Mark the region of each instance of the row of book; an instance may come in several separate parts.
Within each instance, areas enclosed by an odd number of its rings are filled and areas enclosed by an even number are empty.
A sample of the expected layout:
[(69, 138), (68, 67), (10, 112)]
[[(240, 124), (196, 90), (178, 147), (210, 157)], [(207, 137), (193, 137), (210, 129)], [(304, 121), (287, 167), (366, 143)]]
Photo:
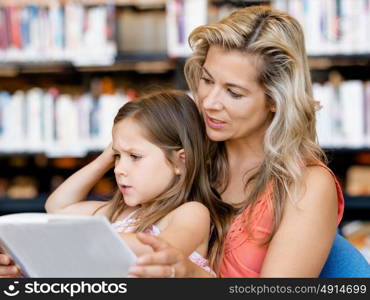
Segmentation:
[(34, 5), (20, 6), (0, 6), (0, 61), (4, 62), (11, 61), (70, 61), (77, 65), (106, 64), (111, 64), (114, 60), (117, 51), (115, 37), (115, 6), (109, 4), (89, 7), (77, 2), (66, 2), (63, 7), (58, 1), (52, 1), (49, 6), (38, 6)]
[(0, 62), (59, 61), (69, 61), (78, 66), (89, 65), (112, 65), (119, 51), (124, 53), (157, 52), (167, 53), (171, 57), (184, 57), (191, 53), (187, 40), (188, 35), (195, 27), (207, 23), (207, 0), (167, 0), (165, 12), (151, 11), (138, 12), (134, 10), (127, 9), (118, 11), (114, 4), (107, 4), (90, 6), (80, 2), (55, 0), (47, 6), (28, 5), (24, 6), (0, 6)]
[(96, 99), (89, 93), (79, 96), (73, 96), (65, 94), (58, 94), (58, 90), (52, 89), (46, 92), (38, 88), (34, 88), (28, 91), (18, 91), (12, 94), (4, 91), (0, 93), (0, 153), (46, 153), (48, 157), (69, 156), (85, 156), (88, 151), (99, 151), (105, 148), (111, 140), (111, 131), (114, 117), (120, 107), (129, 100), (123, 93), (109, 94), (102, 94)]
[(294, 0), (272, 0), (272, 5), (276, 8), (287, 12), (296, 18), (303, 26), (305, 33), (307, 52), (311, 55), (333, 55), (366, 54), (370, 53), (370, 17), (370, 0)]
[(348, 240), (362, 253), (369, 263), (370, 263), (370, 221), (363, 221), (355, 220), (350, 222), (349, 222), (342, 226), (342, 231), (344, 236)]
[(366, 148), (370, 147), (370, 81), (365, 82), (358, 80), (342, 81), (339, 85), (329, 82), (322, 84), (314, 83), (313, 88), (315, 99), (320, 102), (321, 108), (317, 113), (317, 132), (320, 145), (325, 148)]
[(166, 2), (167, 19), (166, 17), (167, 39), (167, 47), (168, 55), (172, 57), (185, 57), (190, 55), (192, 51), (188, 44), (188, 37), (192, 30), (199, 26), (207, 23), (208, 9), (208, 0), (172, 0)]
[[(69, 177), (57, 174), (59, 170), (54, 170), (54, 174), (49, 174), (45, 177), (39, 176), (23, 175), (19, 175), (12, 177), (0, 177), (0, 201), (4, 200), (13, 199), (17, 200), (18, 199), (43, 199), (58, 187), (62, 183)], [(113, 195), (116, 189), (116, 185), (113, 176), (111, 177), (105, 176), (94, 186), (90, 193), (93, 199), (110, 199)], [(41, 181), (44, 189), (48, 187), (47, 191), (41, 189)]]

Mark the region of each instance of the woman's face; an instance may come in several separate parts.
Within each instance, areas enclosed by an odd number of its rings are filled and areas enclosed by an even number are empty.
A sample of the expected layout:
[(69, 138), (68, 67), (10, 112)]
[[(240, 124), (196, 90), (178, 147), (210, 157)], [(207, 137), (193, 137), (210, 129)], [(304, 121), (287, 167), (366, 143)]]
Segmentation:
[(257, 81), (257, 71), (254, 57), (236, 50), (229, 51), (217, 46), (211, 46), (209, 50), (203, 67), (201, 79), (198, 88), (197, 96), (200, 103), (201, 111), (205, 121), (207, 134), (212, 141), (229, 141), (243, 139), (260, 139), (264, 134), (271, 120), (271, 108), (268, 104), (263, 88)]

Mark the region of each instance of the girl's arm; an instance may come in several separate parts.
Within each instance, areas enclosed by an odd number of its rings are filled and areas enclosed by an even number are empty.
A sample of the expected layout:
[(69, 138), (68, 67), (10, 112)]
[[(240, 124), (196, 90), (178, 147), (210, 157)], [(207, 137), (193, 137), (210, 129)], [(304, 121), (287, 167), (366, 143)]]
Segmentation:
[[(198, 248), (199, 245), (206, 240), (208, 244), (210, 228), (210, 218), (208, 209), (201, 203), (192, 201), (182, 205), (169, 214), (164, 221), (166, 223), (165, 227), (158, 236), (170, 245), (177, 249), (187, 257)], [(126, 234), (124, 233), (120, 235), (127, 241), (130, 246), (138, 256), (148, 253), (153, 253), (153, 249), (150, 247), (142, 243), (138, 238), (137, 234)]]
[(337, 227), (338, 201), (336, 187), (332, 175), (322, 167), (316, 166), (306, 168), (304, 175), (305, 193), (301, 199), (295, 204), (287, 201), (281, 223), (269, 246), (260, 275), (262, 277), (318, 277), (322, 269), (330, 251)]
[[(45, 204), (45, 208), (48, 213), (75, 212), (82, 213), (84, 210), (80, 202), (85, 200), (89, 192), (107, 171), (114, 166), (114, 155), (110, 144), (96, 159), (72, 175), (65, 181), (50, 195)], [(95, 202), (94, 204), (95, 208), (97, 206)]]

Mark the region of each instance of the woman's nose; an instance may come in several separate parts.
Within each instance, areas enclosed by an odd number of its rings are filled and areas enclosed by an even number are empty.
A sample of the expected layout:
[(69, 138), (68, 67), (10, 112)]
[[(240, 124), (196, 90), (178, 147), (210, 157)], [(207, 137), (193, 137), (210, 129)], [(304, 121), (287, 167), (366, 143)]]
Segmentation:
[(203, 108), (206, 110), (220, 110), (223, 108), (223, 104), (221, 100), (221, 91), (216, 88), (213, 88), (203, 100), (202, 103)]

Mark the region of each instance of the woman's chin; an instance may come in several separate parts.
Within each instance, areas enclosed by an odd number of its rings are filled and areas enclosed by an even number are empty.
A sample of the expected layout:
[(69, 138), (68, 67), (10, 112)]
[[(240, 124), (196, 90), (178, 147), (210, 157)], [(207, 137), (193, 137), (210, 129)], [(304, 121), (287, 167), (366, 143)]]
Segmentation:
[(210, 140), (214, 142), (220, 142), (225, 141), (229, 138), (225, 136), (227, 135), (218, 132), (214, 132), (210, 130), (207, 130), (207, 135)]

